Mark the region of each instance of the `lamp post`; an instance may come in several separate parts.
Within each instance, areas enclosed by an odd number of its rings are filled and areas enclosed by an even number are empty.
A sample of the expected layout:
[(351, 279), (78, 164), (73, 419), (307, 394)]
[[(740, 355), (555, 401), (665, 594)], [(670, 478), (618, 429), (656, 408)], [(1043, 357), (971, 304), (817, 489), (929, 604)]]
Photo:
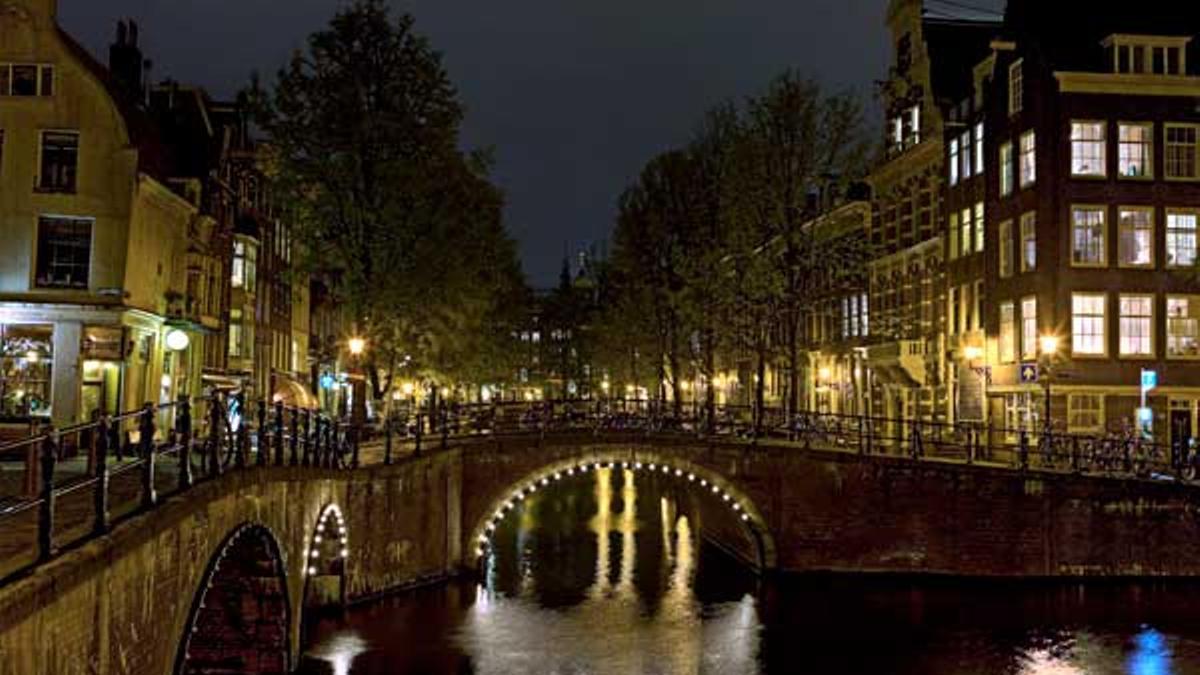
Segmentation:
[(365, 422), (366, 414), (365, 398), (366, 394), (366, 386), (365, 375), (361, 366), (361, 358), (366, 348), (366, 340), (361, 337), (355, 336), (348, 339), (347, 348), (351, 357), (351, 393), (352, 397), (351, 414), (351, 420), (353, 427), (357, 429), (361, 424)]
[(1060, 340), (1056, 335), (1046, 334), (1039, 338), (1039, 351), (1041, 359), (1041, 364), (1038, 376), (1043, 383), (1044, 393), (1044, 409), (1043, 424), (1045, 451), (1049, 453), (1051, 434), (1051, 380), (1053, 361), (1057, 354)]

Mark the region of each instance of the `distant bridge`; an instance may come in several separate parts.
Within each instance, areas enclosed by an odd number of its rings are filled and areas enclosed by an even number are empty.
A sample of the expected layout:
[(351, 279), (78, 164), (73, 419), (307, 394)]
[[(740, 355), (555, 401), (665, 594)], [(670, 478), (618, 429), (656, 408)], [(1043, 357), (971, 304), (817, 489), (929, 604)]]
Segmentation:
[[(0, 674), (286, 672), (297, 662), (302, 614), (322, 602), (355, 600), (474, 569), (497, 520), (528, 495), (559, 479), (609, 466), (669, 476), (696, 500), (702, 534), (763, 571), (839, 571), (1029, 577), (1200, 574), (1199, 490), (1179, 479), (1164, 479), (1180, 468), (1145, 447), (1102, 446), (1102, 439), (1023, 439), (991, 431), (854, 418), (806, 417), (754, 429), (732, 421), (675, 420), (641, 411), (598, 410), (593, 407), (474, 407), (420, 426), (422, 440), (390, 434), (359, 445), (350, 430), (292, 409), (262, 407), (236, 427), (212, 405), (195, 426), (184, 403), (136, 412), (27, 441), (42, 462), (39, 494), (0, 514), (0, 556), (10, 573), (0, 592)], [(67, 445), (84, 450), (91, 471), (64, 479), (54, 466)], [(135, 457), (114, 463), (117, 447)]]

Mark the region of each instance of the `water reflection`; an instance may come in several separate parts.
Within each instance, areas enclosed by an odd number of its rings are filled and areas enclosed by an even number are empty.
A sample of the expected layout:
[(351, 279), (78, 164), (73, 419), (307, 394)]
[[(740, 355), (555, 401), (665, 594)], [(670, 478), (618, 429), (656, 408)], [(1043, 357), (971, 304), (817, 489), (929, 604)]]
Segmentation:
[(703, 544), (704, 521), (695, 500), (712, 496), (688, 492), (658, 476), (613, 467), (575, 476), (532, 494), (497, 526), (482, 582), (453, 583), (391, 598), (312, 627), (316, 638), (300, 673), (427, 673), (633, 675), (884, 673), (910, 675), (1200, 675), (1200, 585), (1036, 586), (840, 577), (771, 581), (760, 588), (741, 568)]

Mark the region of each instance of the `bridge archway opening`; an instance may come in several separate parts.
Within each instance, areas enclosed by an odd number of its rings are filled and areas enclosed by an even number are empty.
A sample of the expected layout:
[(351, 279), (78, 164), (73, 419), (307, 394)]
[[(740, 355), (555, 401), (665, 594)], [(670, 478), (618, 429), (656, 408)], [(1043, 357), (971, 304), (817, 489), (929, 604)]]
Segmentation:
[(560, 481), (605, 469), (654, 474), (667, 478), (686, 489), (699, 491), (725, 509), (738, 524), (754, 551), (751, 564), (759, 573), (776, 568), (776, 553), (774, 540), (760, 510), (746, 494), (730, 481), (702, 466), (677, 458), (634, 458), (627, 453), (577, 458), (558, 462), (528, 475), (492, 502), (472, 531), (469, 553), (476, 569), (482, 570), (487, 557), (494, 551), (493, 538), (501, 522), (528, 497)]
[(179, 675), (204, 675), (215, 673), (281, 674), (290, 672), (290, 640), (291, 610), (288, 596), (285, 567), (277, 540), (269, 529), (259, 524), (247, 523), (235, 529), (217, 549), (197, 590), (179, 649), (175, 671)]
[(323, 508), (303, 553), (305, 578), (303, 601), (305, 609), (344, 605), (346, 598), (346, 564), (349, 554), (349, 532), (342, 510), (337, 504), (331, 503)]

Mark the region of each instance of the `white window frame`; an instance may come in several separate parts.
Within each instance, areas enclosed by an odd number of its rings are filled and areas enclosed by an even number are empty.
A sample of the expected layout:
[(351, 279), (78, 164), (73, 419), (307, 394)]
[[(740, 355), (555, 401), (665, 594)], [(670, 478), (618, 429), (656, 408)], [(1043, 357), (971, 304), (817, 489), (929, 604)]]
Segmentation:
[[(1167, 294), (1165, 303), (1166, 313), (1165, 323), (1166, 341), (1166, 359), (1171, 360), (1180, 360), (1189, 361), (1200, 360), (1200, 295), (1188, 294)], [(1174, 342), (1181, 339), (1190, 341), (1195, 350), (1195, 354), (1179, 353), (1173, 353), (1173, 346), (1178, 347)], [(1177, 313), (1178, 302), (1187, 303), (1186, 313)]]
[[(1108, 210), (1106, 206), (1100, 205), (1094, 205), (1077, 204), (1071, 206), (1070, 227), (1070, 244), (1071, 266), (1083, 268), (1102, 268), (1107, 267), (1108, 261), (1107, 253), (1108, 233)], [(1078, 260), (1076, 254), (1077, 249), (1076, 245), (1077, 231), (1081, 226), (1077, 221), (1077, 215), (1084, 213), (1100, 214), (1099, 259)], [(1091, 229), (1095, 224), (1089, 223), (1083, 226)]]
[(1015, 305), (1011, 300), (999, 304), (999, 321), (998, 356), (1001, 363), (1014, 363), (1016, 359), (1016, 328)]
[(1002, 278), (1009, 278), (1013, 276), (1012, 254), (1013, 236), (1013, 220), (1006, 220), (1000, 222), (998, 226), (998, 260), (999, 276)]
[[(1071, 352), (1074, 357), (1093, 358), (1108, 358), (1108, 333), (1107, 294), (1100, 292), (1074, 292), (1071, 297), (1072, 335)], [(1081, 306), (1081, 301), (1091, 301), (1089, 306)], [(1092, 343), (1098, 340), (1100, 347), (1098, 351)], [(1099, 315), (1095, 312), (1097, 305), (1100, 310)], [(1099, 334), (1093, 329), (1099, 327)], [(1099, 305), (1094, 304), (1098, 299)]]
[[(1073, 433), (1094, 432), (1103, 432), (1105, 423), (1105, 395), (1100, 393), (1091, 393), (1079, 392), (1068, 394), (1068, 431)], [(1094, 418), (1092, 423), (1080, 423), (1084, 415)]]
[[(1137, 294), (1119, 294), (1118, 299), (1118, 353), (1121, 358), (1130, 359), (1153, 359), (1155, 355), (1155, 303), (1156, 299), (1154, 294), (1135, 293)], [(1148, 308), (1149, 313), (1133, 313), (1132, 300)], [(1134, 335), (1129, 329), (1135, 326), (1135, 321), (1138, 328)], [(1136, 342), (1138, 349), (1129, 348)]]
[(1020, 169), (1020, 187), (1025, 188), (1036, 184), (1036, 133), (1033, 129), (1021, 134), (1019, 141)]
[(1023, 273), (1037, 270), (1037, 234), (1036, 211), (1029, 211), (1020, 216), (1020, 271)]
[[(1200, 124), (1172, 123), (1165, 123), (1164, 128), (1164, 178), (1169, 181), (1200, 181)], [(1174, 165), (1171, 158), (1173, 149), (1185, 153), (1187, 148), (1190, 148), (1192, 172), (1190, 175), (1184, 175), (1172, 170)], [(1195, 139), (1189, 144), (1174, 142), (1170, 140), (1172, 131), (1190, 131)]]
[[(1117, 177), (1121, 180), (1154, 180), (1154, 149), (1155, 126), (1153, 122), (1139, 122), (1119, 121), (1118, 126), (1118, 160)], [(1134, 149), (1138, 149), (1144, 161), (1140, 164), (1143, 173), (1126, 173), (1126, 167), (1133, 164), (1131, 160)], [(1137, 129), (1146, 132), (1144, 140), (1126, 140), (1126, 132)]]
[[(1189, 268), (1195, 265), (1200, 244), (1200, 209), (1189, 209), (1167, 208), (1165, 219), (1165, 244), (1166, 256), (1165, 267), (1170, 268)], [(1180, 263), (1178, 252), (1182, 249), (1188, 253), (1190, 259)], [(1180, 227), (1181, 217), (1184, 222), (1190, 221), (1190, 227)]]
[[(1105, 178), (1107, 174), (1107, 123), (1102, 120), (1072, 120), (1070, 124), (1071, 162), (1071, 173), (1072, 177), (1091, 178)], [(1097, 152), (1088, 152), (1089, 170), (1080, 170), (1081, 164), (1079, 160), (1084, 149), (1089, 149)], [(1099, 137), (1095, 138), (1092, 134), (1086, 134), (1082, 132), (1099, 130)], [(1091, 162), (1095, 162), (1094, 168)]]
[(1014, 150), (1012, 142), (1005, 142), (1000, 146), (999, 155), (999, 162), (1000, 166), (999, 175), (999, 187), (1001, 196), (1008, 196), (1012, 194), (1014, 189)]
[(1038, 356), (1038, 302), (1036, 296), (1028, 296), (1021, 299), (1021, 359), (1026, 360), (1036, 360)]
[(1008, 111), (1010, 115), (1015, 115), (1023, 110), (1024, 87), (1023, 78), (1023, 59), (1018, 59), (1009, 66), (1009, 72)]
[[(1155, 265), (1155, 211), (1154, 207), (1132, 206), (1122, 206), (1118, 208), (1117, 229), (1118, 236), (1117, 247), (1117, 259), (1119, 267), (1126, 268), (1152, 269)], [(1140, 238), (1145, 238), (1143, 250), (1147, 251), (1149, 255), (1148, 260), (1144, 262), (1126, 262), (1127, 241), (1132, 242)], [(1139, 224), (1131, 227), (1126, 225), (1126, 214), (1140, 214), (1148, 216), (1145, 224)]]

